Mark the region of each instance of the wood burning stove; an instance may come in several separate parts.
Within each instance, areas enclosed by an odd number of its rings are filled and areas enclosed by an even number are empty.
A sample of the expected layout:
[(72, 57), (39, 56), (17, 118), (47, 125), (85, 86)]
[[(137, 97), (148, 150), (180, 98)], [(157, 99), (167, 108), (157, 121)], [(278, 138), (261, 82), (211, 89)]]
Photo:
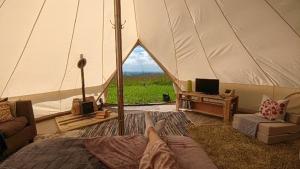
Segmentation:
[(94, 112), (94, 105), (92, 101), (86, 101), (85, 92), (85, 88), (84, 71), (84, 67), (85, 67), (87, 62), (85, 58), (84, 59), (83, 54), (80, 54), (80, 59), (77, 64), (77, 67), (80, 68), (81, 72), (82, 88), (82, 102), (80, 102), (80, 104), (81, 110), (80, 108), (81, 114), (85, 115), (93, 112)]

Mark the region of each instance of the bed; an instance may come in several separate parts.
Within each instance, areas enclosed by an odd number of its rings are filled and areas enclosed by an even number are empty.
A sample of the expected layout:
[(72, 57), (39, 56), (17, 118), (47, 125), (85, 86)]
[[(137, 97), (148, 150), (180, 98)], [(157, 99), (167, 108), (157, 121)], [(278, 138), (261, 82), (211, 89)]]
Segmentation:
[[(101, 162), (102, 159), (98, 157), (94, 152), (101, 151), (106, 151), (113, 156), (113, 153), (118, 153), (114, 148), (110, 148), (107, 144), (118, 140), (118, 143), (124, 144), (122, 151), (129, 151), (132, 153), (138, 154), (137, 159), (143, 151), (142, 149), (146, 146), (147, 142), (143, 136), (139, 135), (137, 136), (127, 136), (101, 137), (90, 139), (66, 138), (58, 138), (34, 143), (23, 148), (11, 156), (0, 165), (0, 169), (105, 169), (109, 168), (104, 163), (108, 161)], [(217, 169), (217, 168), (200, 146), (189, 137), (179, 136), (168, 136), (163, 138), (175, 154), (180, 167), (183, 169)], [(138, 168), (138, 160), (134, 163), (136, 163), (133, 168)], [(140, 146), (135, 146), (135, 142), (141, 142)], [(105, 145), (106, 150), (102, 149)], [(91, 152), (87, 149), (93, 150)]]
[(98, 161), (98, 159), (91, 154), (85, 147), (83, 139), (65, 138), (57, 138), (38, 142), (31, 144), (23, 148), (11, 156), (0, 165), (0, 169), (106, 169), (105, 165)]

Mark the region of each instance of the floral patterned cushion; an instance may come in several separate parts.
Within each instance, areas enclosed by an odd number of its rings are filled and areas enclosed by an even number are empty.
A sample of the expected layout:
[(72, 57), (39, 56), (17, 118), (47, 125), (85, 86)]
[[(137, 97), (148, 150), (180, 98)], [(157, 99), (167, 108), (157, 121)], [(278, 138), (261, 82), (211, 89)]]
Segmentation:
[(12, 116), (10, 104), (7, 100), (6, 102), (1, 102), (0, 105), (0, 123), (12, 120), (15, 118)]
[(269, 97), (264, 95), (262, 99), (261, 106), (260, 105), (259, 115), (267, 119), (272, 120), (284, 120), (285, 118), (287, 106), (288, 106), (289, 100), (281, 100), (275, 101), (270, 98)]

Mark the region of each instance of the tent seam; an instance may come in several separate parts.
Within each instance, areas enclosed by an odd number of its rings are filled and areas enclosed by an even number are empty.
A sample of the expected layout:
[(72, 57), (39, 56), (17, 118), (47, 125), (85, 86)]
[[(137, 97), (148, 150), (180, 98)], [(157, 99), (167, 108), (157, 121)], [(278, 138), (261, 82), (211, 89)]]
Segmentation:
[(101, 58), (101, 62), (102, 66), (101, 64), (102, 70), (101, 69), (102, 77), (102, 85), (104, 82), (104, 72), (103, 74), (104, 70), (104, 66), (103, 61), (104, 61), (103, 57), (104, 51), (104, 31), (105, 33), (104, 28), (105, 28), (104, 23), (104, 17), (105, 11), (104, 13), (105, 7), (104, 9), (105, 5), (105, 0), (101, 1), (103, 2), (102, 5), (102, 45), (101, 43), (102, 48), (101, 51), (102, 49), (101, 53), (102, 57)]
[(0, 8), (1, 9), (4, 4), (6, 1), (7, 0), (5, 0), (1, 3)]
[(65, 79), (67, 70), (69, 63), (70, 56), (73, 44), (73, 42), (75, 31), (77, 21), (79, 9), (80, 4), (80, 0), (78, 0), (77, 7), (76, 11), (75, 18), (74, 22), (73, 27), (71, 38), (68, 52), (67, 60), (66, 64), (63, 78), (60, 85), (59, 91), (61, 90), (63, 83)]
[(199, 34), (198, 30), (197, 30), (195, 22), (194, 23), (192, 15), (190, 9), (191, 8), (189, 8), (187, 3), (186, 0), (184, 0), (185, 4), (191, 19), (194, 26), (194, 28), (197, 34), (198, 39), (203, 50), (207, 61), (216, 79), (217, 78), (218, 78), (211, 64), (207, 55), (207, 53), (205, 49), (202, 41)]
[(67, 71), (69, 63), (70, 55), (72, 48), (73, 42), (75, 31), (75, 29), (77, 21), (79, 9), (80, 4), (80, 0), (78, 0), (76, 11), (75, 18), (74, 22), (73, 27), (70, 43), (68, 53), (67, 60), (64, 72), (63, 78), (62, 78), (60, 86), (58, 92), (59, 90), (60, 104), (60, 111), (61, 109), (61, 92), (60, 92), (64, 81), (66, 76)]
[(132, 0), (134, 8), (135, 21), (136, 29), (137, 38), (139, 39), (140, 34), (138, 29), (137, 22), (136, 8), (135, 4), (135, 0)]
[(292, 30), (300, 39), (300, 34), (292, 27), (293, 26), (289, 24), (279, 12), (276, 8), (272, 6), (270, 2), (268, 0), (264, 0), (276, 14), (291, 28), (289, 29), (293, 29)]
[(16, 70), (16, 69), (18, 66), (21, 60), (26, 49), (28, 45), (32, 35), (37, 23), (44, 8), (45, 4), (47, 0), (44, 0), (44, 1), (40, 9), (36, 19), (34, 23), (27, 39), (22, 51), (18, 60), (7, 82), (6, 83), (6, 84), (2, 92), (1, 91), (1, 95), (0, 97), (2, 97), (10, 81)]
[(228, 24), (232, 31), (235, 35), (239, 42), (243, 47), (245, 49), (249, 56), (254, 62), (266, 77), (268, 79), (269, 79), (273, 86), (273, 87), (276, 86), (277, 86), (271, 76), (268, 75), (258, 63), (254, 57), (252, 55), (248, 49), (242, 42), (242, 41), (234, 30), (226, 15), (225, 14), (218, 3), (217, 0), (214, 0), (220, 11)]
[(164, 1), (164, 5), (168, 18), (170, 29), (172, 37), (173, 42), (173, 46), (175, 55), (174, 56), (176, 64), (176, 73), (179, 80), (178, 66), (177, 53), (177, 52), (175, 44), (174, 32), (171, 24), (171, 21), (169, 13), (166, 2), (167, 1), (163, 0)]

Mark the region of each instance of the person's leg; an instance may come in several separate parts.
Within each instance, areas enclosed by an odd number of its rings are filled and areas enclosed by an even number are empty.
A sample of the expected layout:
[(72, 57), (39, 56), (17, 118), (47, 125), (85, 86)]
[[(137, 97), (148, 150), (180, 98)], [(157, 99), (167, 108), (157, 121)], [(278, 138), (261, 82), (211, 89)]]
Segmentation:
[(139, 168), (142, 169), (177, 169), (178, 167), (174, 154), (167, 145), (160, 137), (159, 134), (162, 129), (163, 129), (165, 123), (164, 119), (163, 121), (159, 121), (156, 126), (151, 125), (152, 122), (148, 113), (145, 117), (146, 125), (145, 135), (148, 137), (148, 143), (143, 155), (142, 159), (141, 159)]
[(164, 127), (165, 125), (165, 120), (161, 120), (156, 123), (154, 127), (154, 125), (151, 118), (150, 113), (151, 112), (146, 112), (145, 115), (145, 131), (144, 136), (148, 138), (148, 129), (152, 127), (153, 127), (158, 134), (160, 134), (160, 133)]

